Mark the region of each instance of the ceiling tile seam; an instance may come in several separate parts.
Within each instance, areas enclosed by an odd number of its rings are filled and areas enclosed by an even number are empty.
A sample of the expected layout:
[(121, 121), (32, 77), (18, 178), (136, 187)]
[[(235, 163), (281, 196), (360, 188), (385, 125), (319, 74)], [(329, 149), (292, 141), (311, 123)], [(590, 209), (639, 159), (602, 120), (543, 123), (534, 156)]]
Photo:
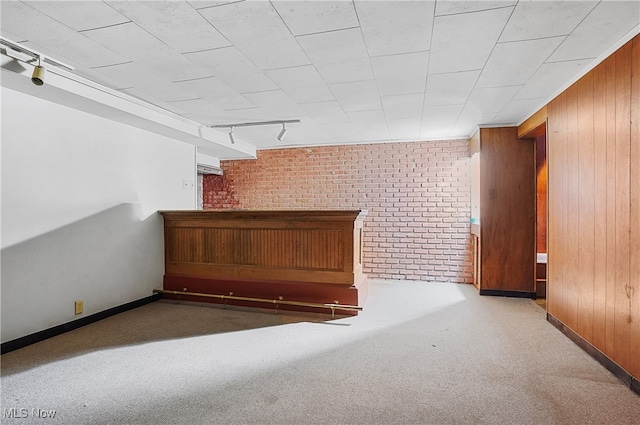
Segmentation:
[[(511, 12), (509, 16), (506, 20), (500, 33), (497, 37), (493, 47), (487, 57), (476, 80), (473, 85), (465, 102), (465, 105), (459, 114), (453, 127), (452, 126), (452, 131), (458, 123), (462, 114), (468, 103), (471, 96), (476, 89), (477, 88), (477, 84), (485, 70), (486, 66), (494, 52), (497, 45), (508, 24), (511, 19), (516, 8), (517, 4), (513, 6), (507, 6), (511, 8)], [(514, 94), (509, 101), (516, 95)], [(502, 8), (496, 8), (499, 9), (504, 9)]]
[[(381, 109), (384, 119), (387, 135), (391, 138), (391, 133), (389, 123), (385, 109), (383, 104), (379, 86), (371, 61), (371, 57), (369, 53), (369, 48), (367, 45), (367, 41), (363, 31), (357, 8), (354, 1), (352, 0), (352, 4), (359, 25), (358, 26), (366, 52), (370, 70), (374, 80), (362, 80), (365, 81), (373, 81), (375, 85), (378, 98), (380, 103)], [(338, 102), (343, 111), (349, 119), (350, 122), (355, 126), (343, 106), (340, 102)], [(329, 85), (329, 88), (334, 96), (335, 96)]]
[(560, 47), (563, 43), (567, 40), (568, 36), (558, 36), (556, 37), (549, 37), (551, 38), (555, 38), (564, 37), (564, 41), (563, 39), (556, 47), (535, 70), (530, 76), (522, 85), (520, 89), (515, 93), (514, 94), (509, 101), (510, 103), (525, 86), (538, 72), (541, 68), (543, 66), (547, 63), (547, 61)]
[(427, 74), (429, 75), (436, 76), (440, 75), (457, 74), (473, 72), (480, 72), (484, 69), (481, 68), (477, 68), (479, 69), (474, 69), (459, 71), (440, 72)]
[(216, 79), (218, 78), (212, 75), (209, 75), (209, 76), (193, 78), (189, 79), (179, 80), (172, 80), (171, 83), (180, 83), (193, 81), (204, 80), (212, 78), (216, 78)]
[(115, 27), (131, 23), (138, 25), (129, 18), (129, 17), (122, 15), (119, 11), (115, 11), (119, 13), (125, 18), (129, 20), (125, 22), (123, 22), (97, 27), (74, 31), (80, 34), (91, 31)]
[(502, 9), (511, 8), (515, 9), (517, 2), (516, 4), (496, 7), (484, 9), (476, 10), (461, 12), (448, 13), (440, 14), (435, 13), (435, 8), (434, 11), (434, 17), (440, 17), (449, 16), (462, 15), (489, 11)]
[[(193, 51), (183, 52), (178, 52), (182, 55), (186, 55), (195, 53), (199, 53), (224, 49), (232, 47), (236, 47), (232, 44), (234, 43), (228, 42), (232, 43), (227, 46), (222, 46), (213, 48), (197, 50)], [(225, 39), (227, 37), (220, 33)]]
[[(479, 80), (483, 70), (479, 70), (478, 74), (472, 87), (464, 103), (463, 107), (458, 114), (454, 123), (448, 135), (450, 137), (452, 133), (458, 124), (459, 121), (465, 109), (468, 104), (472, 94)], [(467, 136), (470, 138), (471, 134)], [(425, 92), (426, 94), (426, 89)]]
[[(234, 46), (234, 43), (224, 34), (219, 29), (215, 27), (215, 25), (206, 18), (200, 11), (201, 10), (211, 8), (207, 7), (199, 9), (194, 8), (192, 4), (188, 2), (187, 2), (198, 14), (203, 20), (206, 23), (210, 26), (228, 42), (230, 46), (225, 46), (227, 47)], [(211, 7), (215, 7), (224, 6), (231, 4), (237, 3), (239, 2), (232, 2), (234, 3), (230, 3), (219, 5), (211, 6)], [(206, 48), (205, 50), (202, 51), (206, 51)]]
[[(425, 87), (420, 120), (420, 133), (424, 125), (424, 116), (427, 99), (427, 93), (428, 83), (430, 72), (430, 68), (432, 61), (431, 52), (434, 34), (435, 22), (436, 15), (437, 1), (434, 4), (433, 15), (432, 17), (429, 49), (429, 58), (427, 66), (427, 74), (425, 77)], [(453, 128), (452, 126), (447, 135), (449, 135)], [(458, 119), (456, 116), (456, 121)]]
[(343, 28), (317, 32), (298, 35), (294, 35), (294, 38), (311, 36), (314, 35), (326, 34), (343, 31), (357, 29), (361, 29), (361, 27), (359, 26), (352, 26), (354, 27), (349, 27)]
[(170, 100), (164, 101), (167, 103), (174, 103), (190, 101), (197, 100), (205, 100), (200, 97), (196, 97), (196, 98), (185, 99), (177, 100)]
[(273, 9), (280, 19), (291, 35), (292, 36), (295, 38), (295, 36), (293, 33), (293, 32), (281, 15), (280, 13), (271, 0), (269, 0), (270, 5), (272, 9)]
[(131, 60), (130, 60), (123, 62), (119, 63), (104, 65), (94, 67), (90, 67), (87, 69), (102, 69), (110, 67), (128, 64), (134, 62)]
[[(410, 54), (430, 52), (430, 50), (416, 50), (418, 51), (413, 51), (398, 53), (385, 54), (377, 55), (369, 55), (370, 58), (377, 58), (384, 57), (397, 56), (406, 55)], [(366, 46), (366, 41), (365, 44)]]
[(582, 58), (569, 59), (561, 60), (549, 61), (545, 61), (544, 64), (550, 64), (565, 63), (581, 61), (592, 61), (598, 58), (596, 57), (584, 57)]
[(515, 43), (519, 43), (529, 41), (545, 40), (550, 39), (564, 37), (566, 38), (570, 33), (568, 34), (560, 34), (551, 36), (539, 37), (530, 38), (514, 40), (504, 41), (498, 41), (497, 40), (496, 45), (510, 44)]
[(221, 7), (237, 3), (240, 3), (246, 0), (238, 0), (236, 1), (231, 1), (227, 3), (221, 4), (204, 6), (199, 8), (194, 7), (191, 3), (192, 2), (187, 1), (188, 4), (197, 11), (207, 9), (218, 7)]

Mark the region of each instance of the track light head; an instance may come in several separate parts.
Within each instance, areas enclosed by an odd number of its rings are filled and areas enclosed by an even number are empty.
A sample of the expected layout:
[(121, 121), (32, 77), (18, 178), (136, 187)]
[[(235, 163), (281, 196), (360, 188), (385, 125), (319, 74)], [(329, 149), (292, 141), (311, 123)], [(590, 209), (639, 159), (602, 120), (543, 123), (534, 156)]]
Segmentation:
[(229, 136), (231, 144), (235, 144), (235, 141), (233, 131), (233, 126), (231, 126), (230, 129)]
[(281, 131), (277, 137), (278, 140), (281, 141), (283, 140), (287, 133), (286, 124), (284, 123), (282, 123), (282, 129)]
[(31, 80), (34, 84), (38, 86), (42, 86), (44, 83), (45, 68), (39, 64), (35, 66), (33, 71)]

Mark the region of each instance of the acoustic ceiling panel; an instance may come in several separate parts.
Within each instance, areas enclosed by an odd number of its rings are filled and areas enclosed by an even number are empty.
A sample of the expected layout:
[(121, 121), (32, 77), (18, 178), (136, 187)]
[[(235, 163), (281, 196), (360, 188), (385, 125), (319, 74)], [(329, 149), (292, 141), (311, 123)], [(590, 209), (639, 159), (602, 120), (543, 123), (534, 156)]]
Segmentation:
[(273, 1), (271, 2), (293, 35), (300, 35), (317, 33), (357, 27), (359, 25), (357, 16), (352, 2), (338, 1), (323, 1), (303, 2), (281, 1)]
[(429, 51), (419, 52), (375, 57), (371, 58), (371, 63), (377, 83), (378, 89), (381, 96), (420, 93), (424, 92), (426, 83), (429, 58)]
[(500, 8), (486, 11), (442, 16), (437, 16), (434, 20), (434, 24), (430, 62), (429, 73), (447, 73), (482, 69), (493, 49), (511, 13), (512, 8)]
[(356, 28), (331, 32), (300, 36), (296, 38), (327, 84), (370, 80), (374, 79), (368, 55), (360, 29)]
[(424, 1), (413, 1), (403, 3), (402, 7), (398, 7), (397, 2), (383, 2), (357, 1), (355, 3), (368, 52), (371, 57), (386, 55), (424, 51), (430, 49), (434, 7), (434, 2)]
[(110, 1), (108, 4), (152, 35), (177, 51), (182, 53), (212, 49), (232, 45), (229, 41), (223, 36), (188, 3), (175, 1)]
[(310, 64), (308, 59), (276, 11), (269, 2), (251, 1), (230, 4), (199, 10), (200, 14), (206, 19), (242, 52), (257, 67), (262, 70), (282, 68)]

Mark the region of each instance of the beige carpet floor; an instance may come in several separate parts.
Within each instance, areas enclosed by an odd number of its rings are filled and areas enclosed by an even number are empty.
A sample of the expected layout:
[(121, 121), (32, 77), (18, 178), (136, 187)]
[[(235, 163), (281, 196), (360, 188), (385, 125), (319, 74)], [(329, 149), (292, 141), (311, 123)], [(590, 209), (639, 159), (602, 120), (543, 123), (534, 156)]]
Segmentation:
[[(264, 312), (159, 301), (1, 356), (2, 424), (467, 424), (640, 424), (640, 398), (545, 320), (545, 311), (532, 300), (479, 296), (473, 286), (424, 282), (372, 281), (365, 309), (359, 316), (331, 320), (328, 315)], [(54, 418), (36, 418), (42, 411)]]

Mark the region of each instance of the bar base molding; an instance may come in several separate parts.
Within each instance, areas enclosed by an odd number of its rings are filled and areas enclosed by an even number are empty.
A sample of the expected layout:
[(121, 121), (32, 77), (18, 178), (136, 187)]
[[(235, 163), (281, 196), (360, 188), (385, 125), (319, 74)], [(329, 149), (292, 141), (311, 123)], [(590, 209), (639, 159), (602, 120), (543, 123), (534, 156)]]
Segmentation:
[(634, 392), (640, 395), (640, 381), (629, 373), (605, 354), (559, 320), (547, 312), (547, 320), (558, 329), (566, 336), (602, 365), (619, 379)]
[[(216, 295), (231, 295), (235, 297), (258, 298), (272, 300), (296, 301), (301, 303), (322, 304), (338, 304), (354, 306), (363, 306), (366, 299), (368, 287), (368, 279), (366, 274), (361, 274), (357, 282), (351, 286), (303, 282), (277, 281), (255, 281), (239, 280), (166, 274), (164, 278), (163, 290), (171, 291), (198, 293)], [(231, 299), (207, 298), (195, 296), (167, 294), (163, 292), (162, 297), (168, 299), (195, 302), (205, 302), (259, 308), (268, 308), (297, 311), (312, 312), (324, 312), (318, 308), (305, 306), (280, 304), (273, 304)], [(357, 315), (358, 310), (335, 310), (341, 315)]]

